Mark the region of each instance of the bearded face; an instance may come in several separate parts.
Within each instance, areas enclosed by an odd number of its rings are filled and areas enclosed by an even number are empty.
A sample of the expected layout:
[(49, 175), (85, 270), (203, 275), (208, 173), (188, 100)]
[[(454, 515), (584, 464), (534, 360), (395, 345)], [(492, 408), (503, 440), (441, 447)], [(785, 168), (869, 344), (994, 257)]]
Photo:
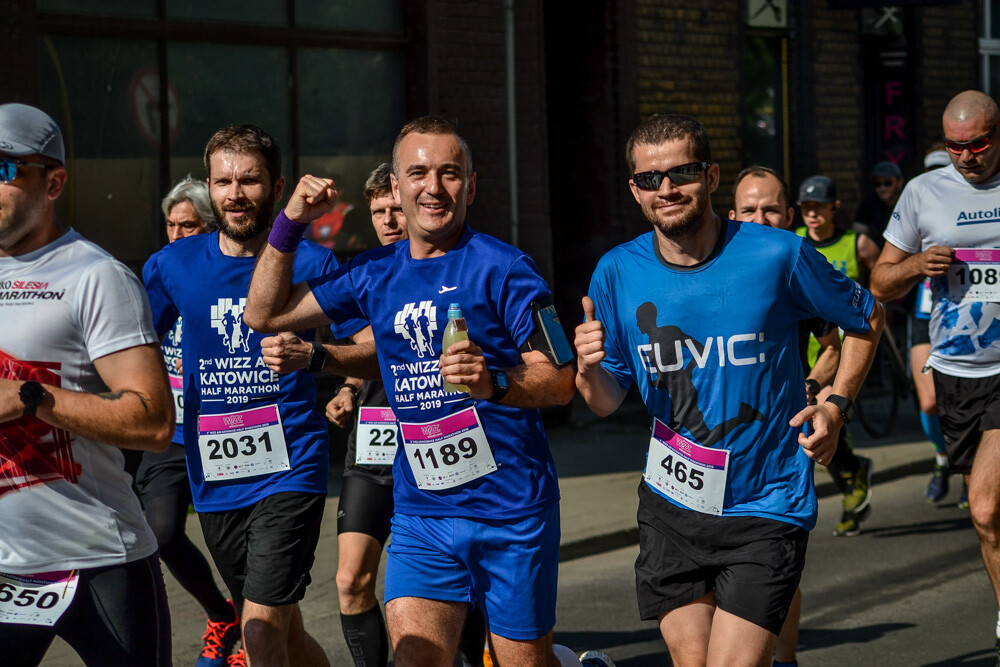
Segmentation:
[(218, 222), (220, 233), (238, 242), (245, 242), (265, 232), (271, 223), (277, 192), (273, 185), (262, 156), (254, 153), (246, 154), (222, 150), (212, 154), (209, 161), (210, 170), (209, 187), (212, 208)]

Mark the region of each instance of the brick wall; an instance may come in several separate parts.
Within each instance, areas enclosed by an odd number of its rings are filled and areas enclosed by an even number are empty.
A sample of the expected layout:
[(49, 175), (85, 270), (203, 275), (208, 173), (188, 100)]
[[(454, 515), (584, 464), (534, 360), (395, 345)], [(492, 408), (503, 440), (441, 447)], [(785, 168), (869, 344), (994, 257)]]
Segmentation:
[[(475, 228), (505, 240), (511, 241), (511, 215), (504, 22), (506, 17), (502, 0), (475, 2), (459, 0), (433, 0), (428, 3), (427, 20), (428, 63), (427, 110), (458, 119), (471, 144), (477, 173), (477, 194), (468, 218)], [(548, 198), (548, 175), (542, 6), (533, 0), (516, 0), (514, 4), (517, 137), (519, 247), (532, 255), (547, 278), (552, 279), (552, 245)]]
[(963, 0), (951, 5), (919, 8), (916, 18), (920, 40), (917, 48), (920, 55), (918, 72), (921, 76), (917, 82), (920, 117), (921, 154), (932, 142), (940, 140), (942, 134), (941, 117), (947, 102), (956, 94), (968, 89), (980, 89), (980, 62), (978, 52), (978, 29), (982, 20), (977, 8), (980, 3), (969, 0)]
[(669, 0), (635, 0), (635, 5), (638, 108), (641, 119), (658, 112), (684, 113), (695, 117), (705, 125), (711, 141), (714, 160), (720, 164), (722, 181), (714, 201), (716, 213), (728, 214), (733, 179), (740, 170), (740, 78), (742, 3), (705, 0), (680, 4)]

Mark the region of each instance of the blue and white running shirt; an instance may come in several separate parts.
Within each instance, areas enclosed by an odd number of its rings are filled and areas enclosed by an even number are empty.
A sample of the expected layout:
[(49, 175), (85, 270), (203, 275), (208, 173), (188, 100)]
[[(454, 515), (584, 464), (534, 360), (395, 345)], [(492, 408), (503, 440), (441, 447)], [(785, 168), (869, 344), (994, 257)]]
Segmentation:
[[(329, 461), (327, 428), (324, 420), (316, 411), (316, 390), (312, 375), (304, 370), (280, 375), (272, 372), (263, 361), (259, 342), (266, 336), (245, 326), (242, 315), (256, 257), (231, 257), (220, 252), (218, 232), (179, 239), (161, 249), (149, 259), (142, 270), (157, 332), (161, 336), (170, 331), (178, 317), (183, 317), (184, 438), (189, 476), (195, 506), (198, 511), (223, 511), (250, 506), (265, 497), (282, 492), (326, 493)], [(199, 444), (199, 416), (235, 414), (276, 404), (289, 455), (289, 469), (256, 476), (206, 481)], [(302, 240), (296, 254), (293, 272), (296, 282), (332, 271), (339, 265), (331, 252), (311, 242)], [(296, 332), (301, 339), (312, 340), (316, 330)], [(355, 322), (353, 330), (343, 330), (344, 336), (356, 332), (364, 324)], [(220, 449), (215, 458), (233, 453)]]
[(798, 431), (787, 424), (806, 404), (798, 351), (798, 321), (817, 316), (852, 332), (866, 332), (874, 300), (867, 291), (832, 267), (824, 257), (793, 233), (750, 223), (723, 221), (719, 242), (710, 257), (695, 267), (677, 267), (662, 261), (652, 231), (611, 250), (600, 260), (588, 290), (606, 333), (606, 358), (602, 364), (625, 389), (636, 383), (650, 413), (696, 444), (730, 451), (729, 474), (722, 515), (751, 515), (785, 521), (810, 529), (815, 524), (816, 505), (811, 462), (797, 443)]
[(539, 412), (471, 399), (468, 394), (444, 391), (438, 362), (449, 303), (459, 303), (468, 326), (469, 338), (482, 349), (489, 368), (509, 368), (522, 364), (520, 348), (535, 331), (530, 302), (549, 296), (550, 290), (531, 259), (524, 252), (466, 226), (458, 243), (442, 257), (413, 259), (406, 240), (361, 254), (332, 275), (308, 281), (313, 294), (326, 314), (335, 322), (362, 317), (372, 323), (381, 371), (390, 406), (400, 422), (423, 423), (437, 420), (475, 406), (499, 469), (456, 487), (438, 490), (418, 488), (407, 457), (399, 451), (393, 464), (395, 511), (414, 515), (501, 519), (529, 517), (559, 500), (556, 473)]
[[(919, 175), (906, 184), (885, 232), (885, 239), (904, 252), (915, 254), (937, 245), (959, 248), (1000, 248), (1000, 174), (984, 184), (972, 185), (951, 165)], [(932, 306), (930, 325), (931, 349), (929, 362), (934, 369), (958, 377), (987, 377), (1000, 373), (1000, 302), (952, 301), (947, 277), (931, 278)]]

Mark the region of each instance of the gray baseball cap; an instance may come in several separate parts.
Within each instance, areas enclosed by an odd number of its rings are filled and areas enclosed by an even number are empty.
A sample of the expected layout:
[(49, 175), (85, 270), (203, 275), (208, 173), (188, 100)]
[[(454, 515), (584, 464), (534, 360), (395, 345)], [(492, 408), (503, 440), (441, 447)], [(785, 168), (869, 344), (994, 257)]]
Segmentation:
[(874, 166), (872, 173), (872, 178), (882, 177), (885, 178), (902, 178), (903, 176), (901, 169), (898, 165), (890, 161), (881, 161)]
[(836, 187), (834, 182), (830, 178), (819, 175), (815, 175), (809, 177), (802, 182), (799, 189), (798, 203), (809, 201), (821, 203), (831, 203), (837, 201)]
[(24, 104), (11, 103), (0, 105), (0, 152), (11, 157), (22, 157), (36, 154), (59, 161), (60, 165), (65, 163), (65, 153), (63, 137), (59, 127), (51, 117), (37, 108)]

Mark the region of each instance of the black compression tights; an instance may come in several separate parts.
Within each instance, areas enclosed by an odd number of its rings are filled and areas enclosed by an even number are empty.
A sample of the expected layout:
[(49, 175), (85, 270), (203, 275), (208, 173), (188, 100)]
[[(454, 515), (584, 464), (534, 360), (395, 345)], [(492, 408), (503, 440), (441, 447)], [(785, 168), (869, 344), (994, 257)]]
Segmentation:
[(184, 589), (188, 591), (205, 610), (212, 621), (232, 621), (232, 609), (216, 585), (211, 569), (205, 557), (187, 536), (185, 531), (188, 509), (187, 499), (179, 495), (171, 494), (145, 499), (146, 518), (156, 537), (162, 561)]

